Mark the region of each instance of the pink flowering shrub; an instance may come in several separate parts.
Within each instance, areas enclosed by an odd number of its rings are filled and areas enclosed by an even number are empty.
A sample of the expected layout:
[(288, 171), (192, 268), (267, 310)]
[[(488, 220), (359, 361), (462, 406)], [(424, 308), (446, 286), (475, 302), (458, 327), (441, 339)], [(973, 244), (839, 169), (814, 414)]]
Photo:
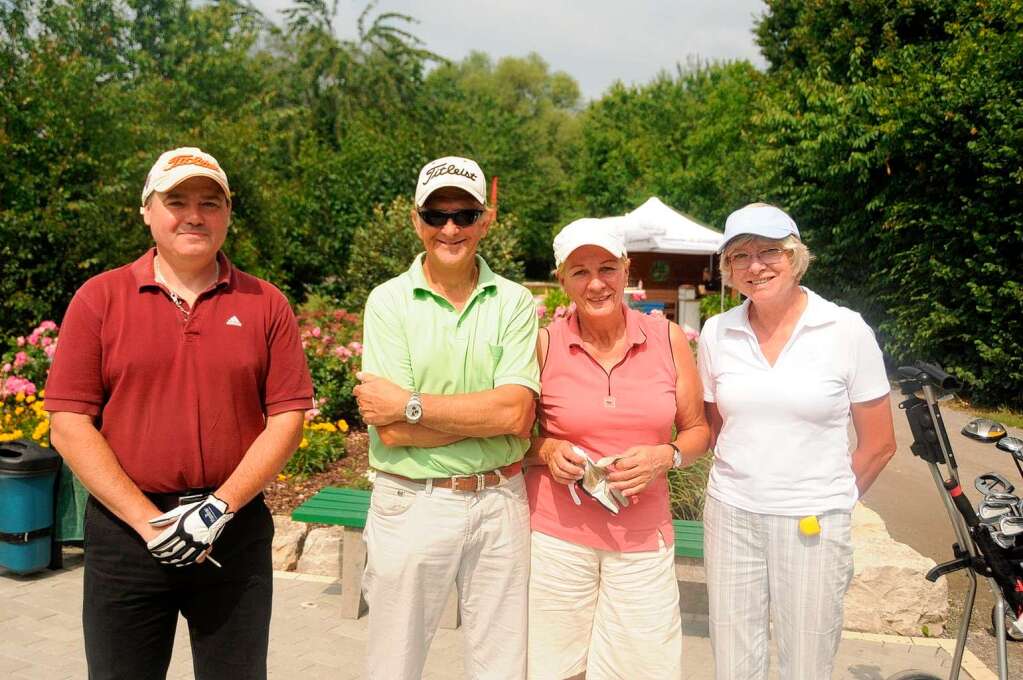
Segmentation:
[(315, 408), (306, 415), (309, 423), (345, 421), (350, 422), (360, 422), (356, 403), (352, 391), (357, 383), (355, 374), (361, 367), (362, 346), (361, 341), (362, 326), (360, 317), (343, 309), (321, 309), (302, 311), (298, 316), (301, 337), (315, 388)]
[(0, 441), (30, 438), (44, 446), (48, 446), (49, 422), (48, 414), (43, 410), (43, 390), (57, 342), (58, 326), (52, 321), (44, 321), (27, 336), (18, 336), (7, 341), (8, 349), (0, 357)]

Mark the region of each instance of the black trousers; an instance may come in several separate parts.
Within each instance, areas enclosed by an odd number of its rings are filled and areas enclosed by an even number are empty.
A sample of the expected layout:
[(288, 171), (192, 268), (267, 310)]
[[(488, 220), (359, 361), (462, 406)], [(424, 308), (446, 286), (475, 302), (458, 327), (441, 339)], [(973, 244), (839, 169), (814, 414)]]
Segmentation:
[(86, 508), (83, 625), (90, 680), (164, 680), (170, 662), (178, 612), (187, 619), (196, 680), (265, 680), (272, 597), (271, 547), (274, 522), (260, 495), (234, 515), (214, 545), (212, 556), (223, 565), (221, 569), (208, 562), (180, 568), (162, 565), (151, 556), (140, 536), (91, 497)]

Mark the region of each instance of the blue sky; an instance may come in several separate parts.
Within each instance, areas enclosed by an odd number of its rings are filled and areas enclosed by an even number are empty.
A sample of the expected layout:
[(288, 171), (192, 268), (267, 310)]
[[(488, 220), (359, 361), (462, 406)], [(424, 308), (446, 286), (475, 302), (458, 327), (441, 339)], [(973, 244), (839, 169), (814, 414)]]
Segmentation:
[[(578, 80), (584, 97), (596, 98), (617, 79), (627, 83), (645, 83), (662, 70), (674, 71), (676, 65), (696, 58), (716, 60), (748, 59), (760, 68), (766, 66), (752, 38), (753, 21), (767, 9), (762, 0), (477, 0), (380, 0), (373, 12), (397, 12), (415, 17), (419, 21), (410, 30), (425, 42), (425, 48), (453, 60), (459, 60), (473, 50), (481, 50), (496, 58), (538, 52), (554, 70), (564, 70)], [(344, 37), (354, 35), (356, 18), (366, 5), (365, 0), (340, 0), (336, 31)], [(253, 4), (275, 21), (282, 21), (278, 11), (291, 5), (290, 0), (253, 0)]]

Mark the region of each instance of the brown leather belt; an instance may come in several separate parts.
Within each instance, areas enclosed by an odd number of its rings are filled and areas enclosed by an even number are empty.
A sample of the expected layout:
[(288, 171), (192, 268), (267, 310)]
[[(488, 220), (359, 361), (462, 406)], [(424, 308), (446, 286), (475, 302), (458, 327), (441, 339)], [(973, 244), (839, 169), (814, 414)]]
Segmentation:
[[(432, 487), (450, 489), (461, 492), (476, 492), (497, 486), (503, 481), (521, 472), (521, 463), (517, 462), (507, 466), (491, 471), (466, 475), (459, 475), (448, 478), (433, 478)], [(383, 473), (405, 481), (420, 484), (425, 484), (427, 479), (414, 479), (389, 472)]]

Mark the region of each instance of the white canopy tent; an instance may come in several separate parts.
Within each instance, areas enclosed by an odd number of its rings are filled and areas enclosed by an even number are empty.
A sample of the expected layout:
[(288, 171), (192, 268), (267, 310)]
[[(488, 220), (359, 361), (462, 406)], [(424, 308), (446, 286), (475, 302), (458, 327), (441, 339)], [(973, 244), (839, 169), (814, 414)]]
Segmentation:
[(638, 207), (624, 216), (623, 225), (625, 232), (626, 247), (629, 252), (646, 252), (703, 255), (714, 255), (722, 244), (723, 237), (721, 233), (699, 223), (663, 203), (658, 197), (652, 197)]
[[(658, 197), (650, 197), (647, 201), (622, 217), (627, 252), (632, 253), (653, 253), (703, 255), (708, 257), (710, 270), (713, 271), (713, 260), (718, 250), (723, 244), (723, 234), (698, 222), (665, 204)], [(723, 311), (724, 293), (722, 284), (721, 297), (721, 310)], [(695, 330), (699, 330), (698, 316)], [(682, 309), (679, 313), (681, 321)]]

